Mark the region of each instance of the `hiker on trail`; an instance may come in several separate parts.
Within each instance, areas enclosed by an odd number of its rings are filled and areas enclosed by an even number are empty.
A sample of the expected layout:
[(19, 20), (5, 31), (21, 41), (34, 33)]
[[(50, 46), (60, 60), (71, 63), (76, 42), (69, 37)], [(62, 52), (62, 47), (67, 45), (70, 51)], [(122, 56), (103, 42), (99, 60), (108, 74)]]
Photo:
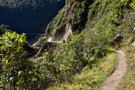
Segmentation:
[(117, 51), (120, 47), (120, 44), (123, 38), (119, 33), (115, 36), (114, 40), (115, 44), (115, 48)]

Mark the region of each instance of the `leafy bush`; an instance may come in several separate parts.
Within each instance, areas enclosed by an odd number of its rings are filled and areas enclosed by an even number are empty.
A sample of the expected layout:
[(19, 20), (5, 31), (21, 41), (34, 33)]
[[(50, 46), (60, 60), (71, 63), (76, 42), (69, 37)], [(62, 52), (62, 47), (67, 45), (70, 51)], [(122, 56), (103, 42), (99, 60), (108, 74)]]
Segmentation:
[(63, 81), (67, 79), (72, 75), (75, 74), (75, 73), (80, 71), (84, 65), (85, 59), (83, 59), (83, 52), (84, 54), (83, 48), (83, 44), (84, 38), (80, 35), (74, 37), (67, 43), (61, 43), (60, 45), (60, 49), (57, 53), (53, 54), (54, 55), (48, 53), (48, 52), (43, 55), (42, 57), (38, 58), (38, 61), (39, 71), (43, 73), (41, 74), (44, 75), (44, 78), (53, 79), (51, 80), (58, 81)]
[(0, 74), (2, 85), (3, 83), (3, 88), (6, 89), (29, 89), (33, 87), (33, 85), (32, 81), (34, 81), (34, 75), (35, 75), (33, 70), (32, 69), (32, 65), (31, 65), (32, 63), (27, 60), (29, 59), (26, 59), (27, 52), (25, 50), (23, 46), (27, 44), (26, 38), (25, 34), (20, 35), (15, 32), (11, 33), (9, 32), (7, 32), (1, 36), (0, 37), (0, 57), (2, 58), (0, 58), (2, 73)]
[[(107, 51), (107, 48), (104, 46), (100, 46), (104, 44), (99, 44), (99, 41), (94, 41), (94, 40), (91, 42), (85, 40), (89, 37), (87, 36), (85, 37), (84, 35), (80, 34), (74, 36), (66, 43), (60, 43), (59, 46), (59, 50), (56, 52), (58, 53), (50, 54), (48, 52), (44, 53), (44, 55), (43, 56), (38, 58), (37, 60), (38, 64), (37, 62), (36, 65), (39, 72), (40, 70), (40, 74), (41, 75), (37, 76), (44, 80), (47, 80), (42, 83), (42, 86), (44, 86), (43, 84), (51, 86), (55, 81), (57, 83), (69, 80), (71, 76), (77, 73), (81, 73), (80, 72), (83, 68), (87, 66), (91, 68), (95, 64), (99, 62), (98, 60), (104, 56)], [(92, 39), (91, 37), (90, 40)]]

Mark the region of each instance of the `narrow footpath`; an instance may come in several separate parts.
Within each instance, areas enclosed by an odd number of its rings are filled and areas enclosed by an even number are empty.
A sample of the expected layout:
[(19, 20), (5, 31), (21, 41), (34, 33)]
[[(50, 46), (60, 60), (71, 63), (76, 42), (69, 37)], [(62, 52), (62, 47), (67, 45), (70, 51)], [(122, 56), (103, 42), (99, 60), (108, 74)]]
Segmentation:
[(127, 65), (125, 55), (123, 51), (117, 51), (119, 60), (118, 63), (117, 67), (113, 73), (108, 77), (100, 88), (100, 90), (117, 90), (115, 88), (118, 86), (121, 80), (121, 79), (126, 72), (127, 68)]

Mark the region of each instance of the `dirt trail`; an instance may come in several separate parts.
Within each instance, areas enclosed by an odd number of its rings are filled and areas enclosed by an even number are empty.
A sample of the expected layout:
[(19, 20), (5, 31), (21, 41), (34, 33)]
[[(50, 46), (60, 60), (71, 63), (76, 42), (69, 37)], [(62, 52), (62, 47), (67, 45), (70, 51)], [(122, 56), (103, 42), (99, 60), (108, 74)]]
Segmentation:
[(109, 76), (105, 81), (101, 87), (100, 90), (115, 90), (115, 89), (118, 85), (120, 82), (122, 77), (125, 73), (127, 69), (126, 59), (125, 56), (124, 52), (120, 51), (117, 51), (119, 59), (117, 68), (116, 69), (112, 74), (112, 75)]

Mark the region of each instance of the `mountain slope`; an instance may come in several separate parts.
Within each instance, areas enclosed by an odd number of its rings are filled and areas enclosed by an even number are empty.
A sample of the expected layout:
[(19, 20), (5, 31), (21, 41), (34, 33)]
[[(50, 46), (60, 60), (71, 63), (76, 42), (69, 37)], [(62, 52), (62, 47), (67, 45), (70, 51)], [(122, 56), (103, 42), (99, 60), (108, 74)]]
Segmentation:
[[(129, 2), (127, 5), (125, 2), (118, 0), (90, 0), (68, 0), (70, 1), (66, 1), (66, 5), (64, 7), (58, 14), (49, 24), (46, 30), (47, 35), (49, 35), (53, 37), (52, 39), (57, 41), (57, 38), (59, 38), (66, 28), (66, 24), (70, 24), (72, 27), (72, 29), (74, 36), (67, 41), (67, 43), (62, 43), (65, 45), (61, 46), (59, 53), (60, 52), (61, 52), (58, 56), (59, 57), (58, 61), (63, 59), (62, 65), (64, 61), (67, 62), (71, 60), (75, 61), (79, 59), (75, 68), (76, 68), (79, 63), (80, 65), (79, 61), (84, 61), (80, 64), (85, 64), (81, 66), (79, 66), (79, 71), (81, 71), (86, 67), (84, 66), (91, 68), (95, 66), (90, 64), (98, 64), (104, 55), (109, 54), (105, 52), (108, 51), (108, 47), (112, 47), (114, 46), (114, 42), (113, 40), (115, 35), (119, 32), (124, 37), (123, 42), (127, 42), (127, 39), (131, 37), (135, 33), (133, 29), (134, 27), (135, 15), (135, 11), (129, 6)], [(71, 82), (71, 86), (72, 86), (72, 82), (76, 84), (80, 80), (76, 79), (77, 82), (72, 81), (70, 77), (69, 78), (62, 81), (66, 82), (61, 85), (57, 88), (66, 88), (69, 86), (65, 84), (69, 82)], [(69, 58), (67, 57), (71, 55), (71, 53), (77, 55), (77, 56), (78, 57), (74, 56)], [(97, 85), (96, 86), (96, 87), (100, 85), (98, 84), (97, 84), (97, 77), (95, 81), (92, 82)], [(65, 70), (64, 76), (65, 75), (70, 74)], [(66, 68), (66, 64), (64, 64), (64, 68)], [(58, 83), (56, 81), (56, 87), (57, 87)], [(51, 89), (55, 89), (55, 86), (51, 88)], [(84, 85), (83, 81), (82, 83), (81, 82), (82, 86)], [(45, 57), (45, 53), (44, 55), (40, 57)], [(78, 36), (81, 34), (83, 36)], [(78, 42), (82, 42), (83, 43), (78, 43)], [(56, 52), (56, 57), (57, 57), (57, 53)], [(93, 55), (91, 57), (90, 53), (91, 54)], [(68, 69), (70, 70), (72, 67)], [(103, 74), (107, 72), (105, 70), (105, 72)], [(113, 63), (109, 64), (112, 65)], [(64, 72), (64, 69), (63, 71), (60, 72)], [(86, 57), (86, 58), (83, 57), (87, 56)], [(82, 39), (77, 39), (80, 38)], [(76, 48), (78, 49), (73, 49)], [(111, 70), (112, 71), (115, 69)], [(102, 79), (104, 78), (99, 78)], [(89, 82), (91, 81), (86, 81)], [(95, 85), (91, 86), (92, 87)]]
[[(116, 33), (120, 32), (123, 37), (124, 37), (123, 42), (125, 45), (126, 40), (133, 35), (134, 35), (135, 31), (133, 30), (135, 18), (135, 12), (129, 5), (129, 3), (126, 4), (125, 2), (117, 0), (66, 0), (66, 5), (52, 21), (48, 26), (46, 30), (47, 36), (41, 38), (34, 48), (40, 51), (32, 58), (25, 59), (32, 62), (33, 67), (30, 66), (28, 69), (31, 68), (31, 71), (27, 70), (22, 69), (25, 73), (20, 74), (20, 69), (16, 70), (16, 72), (13, 68), (13, 72), (9, 70), (8, 73), (14, 73), (9, 76), (9, 81), (11, 78), (14, 84), (14, 80), (13, 76), (15, 77), (19, 75), (25, 77), (29, 75), (30, 77), (20, 79), (15, 81), (16, 85), (12, 88), (23, 89), (22, 85), (26, 85), (26, 89), (30, 88), (39, 89), (46, 89), (52, 86), (52, 89), (55, 89), (55, 84), (56, 87), (64, 89), (71, 86), (71, 89), (87, 89), (89, 88), (94, 89), (98, 89), (101, 84), (105, 78), (113, 72), (117, 62), (117, 55), (114, 49), (114, 42), (113, 40)], [(13, 57), (11, 60), (20, 60), (19, 54), (14, 53), (15, 54), (9, 54), (12, 48), (10, 45), (14, 40), (15, 46), (19, 47), (18, 44), (16, 46), (16, 39), (11, 39), (11, 41), (9, 36), (10, 42), (7, 42), (8, 37), (5, 34), (2, 38), (2, 45), (3, 49), (1, 49), (3, 54), (5, 58), (9, 58), (5, 54), (5, 53), (9, 56)], [(12, 66), (7, 64), (7, 59), (3, 59), (4, 64), (12, 68)], [(63, 36), (67, 35), (65, 34), (68, 33), (68, 37), (66, 36), (68, 39), (62, 41)], [(5, 74), (3, 81), (5, 82), (7, 74)], [(10, 36), (16, 38), (15, 36), (9, 33)], [(6, 87), (8, 83), (2, 83)], [(73, 31), (73, 33), (69, 34), (68, 31)], [(25, 82), (19, 84), (20, 80)], [(19, 40), (22, 46), (22, 40)], [(12, 82), (9, 82), (9, 85), (12, 85)], [(9, 53), (5, 51), (8, 49)], [(17, 66), (21, 64), (19, 64), (16, 62)], [(16, 49), (16, 48), (12, 50), (16, 51)], [(20, 48), (17, 51), (19, 53)], [(6, 72), (8, 70), (4, 68)], [(6, 49), (3, 47), (8, 47)], [(26, 76), (23, 74), (27, 74)], [(15, 34), (18, 36), (20, 35)], [(33, 73), (33, 75), (30, 74)], [(26, 58), (21, 58), (24, 59)], [(13, 74), (16, 73), (18, 74)], [(76, 78), (71, 78), (74, 77)], [(28, 75), (27, 72), (28, 71)]]
[(71, 1), (66, 1), (66, 5), (65, 6), (59, 13), (51, 22), (48, 26), (46, 30), (47, 33), (52, 35), (54, 38), (59, 36), (60, 32), (62, 32), (63, 28), (65, 28), (65, 24), (68, 23), (72, 25), (72, 28), (74, 32), (85, 32), (89, 30), (94, 29), (98, 31), (98, 32), (107, 31), (106, 33), (106, 35), (107, 33), (109, 38), (109, 34), (113, 39), (113, 36), (118, 32), (123, 32), (121, 33), (125, 35), (125, 32), (131, 32), (129, 31), (133, 29), (133, 23), (135, 19), (134, 16), (135, 16), (134, 11), (128, 6), (130, 5), (126, 5), (125, 2), (122, 2), (118, 0), (115, 1), (111, 0), (110, 1), (106, 0), (102, 1), (98, 0), (82, 0), (69, 0)]

